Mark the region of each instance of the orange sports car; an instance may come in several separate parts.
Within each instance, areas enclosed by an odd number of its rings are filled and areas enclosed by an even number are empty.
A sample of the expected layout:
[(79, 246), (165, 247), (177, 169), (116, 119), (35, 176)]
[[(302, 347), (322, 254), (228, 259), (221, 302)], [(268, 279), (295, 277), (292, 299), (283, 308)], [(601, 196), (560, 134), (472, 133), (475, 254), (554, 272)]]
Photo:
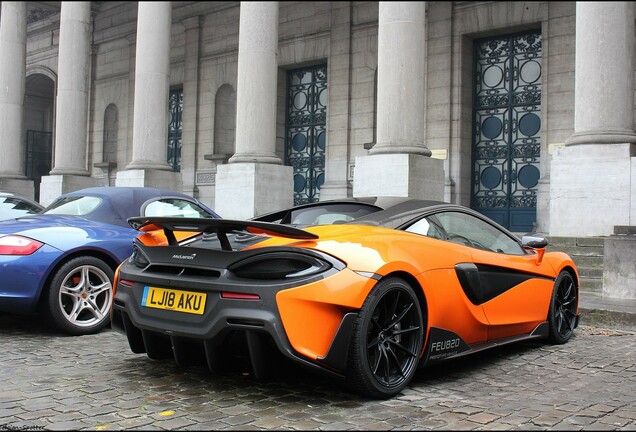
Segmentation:
[(541, 236), (528, 235), (520, 239), (491, 220), (466, 207), (440, 202), (406, 199), (346, 223), (299, 227), (256, 221), (146, 217), (130, 218), (129, 223), (140, 232), (131, 257), (118, 268), (112, 314), (112, 327), (126, 335), (133, 353), (146, 353), (150, 359), (174, 358), (179, 365), (204, 364), (215, 373), (243, 359), (257, 378), (268, 377), (284, 358), (319, 372), (344, 379), (353, 391), (376, 398), (387, 398), (399, 393), (411, 380), (418, 368), (506, 343), (543, 338), (552, 343), (567, 343), (578, 324), (578, 272), (572, 259), (562, 252), (546, 252), (547, 241)]

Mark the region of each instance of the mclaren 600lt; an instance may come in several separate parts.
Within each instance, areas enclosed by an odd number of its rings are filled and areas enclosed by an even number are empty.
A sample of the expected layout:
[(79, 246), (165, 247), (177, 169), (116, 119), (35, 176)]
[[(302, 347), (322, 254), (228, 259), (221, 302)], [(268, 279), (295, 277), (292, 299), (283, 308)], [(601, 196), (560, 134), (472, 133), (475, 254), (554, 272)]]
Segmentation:
[(113, 328), (126, 334), (131, 350), (154, 359), (174, 358), (179, 366), (201, 362), (214, 372), (222, 370), (232, 356), (242, 355), (249, 363), (256, 378), (267, 378), (277, 355), (317, 371), (343, 378), (353, 391), (376, 398), (388, 398), (401, 392), (419, 368), (507, 343), (539, 338), (557, 344), (568, 342), (578, 324), (578, 273), (572, 258), (561, 252), (546, 252), (546, 238), (536, 235), (517, 236), (470, 208), (445, 203), (407, 199), (346, 223), (299, 227), (255, 221), (145, 217), (129, 218), (130, 224), (140, 231), (132, 256), (119, 267), (112, 311)]

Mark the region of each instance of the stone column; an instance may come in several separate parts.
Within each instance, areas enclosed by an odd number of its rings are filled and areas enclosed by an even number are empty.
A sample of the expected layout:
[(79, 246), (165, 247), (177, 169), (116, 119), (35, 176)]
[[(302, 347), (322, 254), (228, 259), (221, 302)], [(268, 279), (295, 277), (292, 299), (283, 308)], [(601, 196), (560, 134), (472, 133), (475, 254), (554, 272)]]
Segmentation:
[(184, 101), (181, 161), (181, 169), (183, 181), (183, 192), (194, 195), (196, 188), (195, 179), (197, 167), (196, 154), (198, 139), (199, 95), (199, 73), (201, 20), (199, 16), (194, 16), (182, 21), (185, 31), (185, 50), (184, 81), (183, 85)]
[(80, 188), (93, 186), (94, 182), (87, 168), (87, 142), (89, 98), (91, 66), (91, 36), (92, 32), (91, 13), (91, 2), (61, 1), (56, 109), (54, 152), (54, 166), (49, 175), (42, 178), (40, 198), (43, 203), (49, 202), (59, 195)]
[(249, 2), (241, 2), (240, 13), (237, 96), (236, 143), (236, 153), (229, 159), (228, 163), (247, 162), (257, 162), (281, 164), (281, 159), (275, 155), (277, 85), (278, 13), (278, 2)]
[(369, 154), (384, 154), (391, 153), (432, 155), (424, 143), (424, 82), (425, 64), (424, 59), (426, 42), (425, 27), (425, 2), (379, 2), (378, 47), (377, 127), (377, 142)]
[(173, 172), (167, 160), (168, 112), (170, 65), (170, 50), (172, 19), (172, 2), (145, 2), (138, 2), (138, 12), (136, 50), (133, 125), (132, 160), (123, 171), (118, 172), (116, 186), (148, 186), (172, 189), (181, 189), (181, 176)]
[(634, 118), (634, 63), (635, 49), (634, 2), (576, 2), (576, 34), (574, 132), (563, 148), (557, 149), (551, 164), (550, 205), (550, 234), (557, 236), (595, 236), (612, 234), (615, 225), (629, 225), (636, 217), (629, 205), (636, 199), (634, 163), (631, 162), (636, 154), (636, 135), (633, 130)]
[(443, 199), (444, 187), (443, 161), (430, 159), (431, 152), (424, 143), (425, 59), (426, 36), (425, 27), (425, 2), (394, 2), (379, 2), (378, 48), (377, 127), (377, 141), (370, 151), (369, 155), (356, 158), (354, 185), (354, 196), (379, 195), (407, 196), (420, 198)]
[(133, 159), (127, 169), (170, 169), (167, 160), (167, 111), (169, 92), (170, 58), (170, 41), (172, 17), (172, 2), (139, 2), (135, 75), (135, 89), (133, 139)]
[(61, 6), (58, 64), (58, 75), (56, 107), (55, 155), (54, 166), (50, 174), (89, 175), (86, 167), (87, 143), (87, 130), (89, 83), (91, 59), (90, 55), (91, 37), (91, 25), (90, 2), (86, 1), (82, 2), (64, 1)]
[[(348, 2), (331, 2), (331, 21), (328, 79), (329, 95), (327, 125), (327, 141), (325, 171), (325, 182), (320, 190), (320, 201), (342, 198), (352, 195), (352, 188), (349, 179), (349, 164), (350, 150), (349, 131), (352, 125), (350, 119), (351, 79), (351, 14), (352, 4)], [(370, 97), (369, 105), (373, 103)]]
[(0, 20), (0, 153), (0, 188), (5, 188), (32, 197), (34, 192), (33, 183), (30, 181), (30, 191), (23, 170), (24, 166), (23, 105), (25, 90), (26, 62), (26, 28), (27, 2), (3, 1), (1, 5)]
[(283, 166), (281, 159), (275, 154), (277, 83), (278, 67), (277, 63), (279, 6), (277, 2), (249, 2), (241, 2), (239, 36), (237, 95), (236, 152), (226, 164), (217, 166), (215, 197), (215, 211), (227, 218), (247, 218), (263, 213), (290, 206), (293, 202), (292, 167)]
[(636, 142), (636, 136), (633, 129), (634, 121), (634, 2), (583, 2), (576, 3), (576, 46), (575, 69), (575, 103), (574, 134), (566, 141), (566, 145)]

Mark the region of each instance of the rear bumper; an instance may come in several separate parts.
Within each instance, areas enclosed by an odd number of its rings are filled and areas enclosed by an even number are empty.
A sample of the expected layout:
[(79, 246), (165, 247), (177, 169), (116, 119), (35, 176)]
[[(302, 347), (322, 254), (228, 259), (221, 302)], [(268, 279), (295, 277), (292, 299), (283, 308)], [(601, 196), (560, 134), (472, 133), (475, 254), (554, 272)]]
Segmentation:
[(25, 314), (35, 312), (37, 308), (43, 287), (53, 267), (62, 257), (62, 252), (48, 245), (44, 246), (31, 255), (19, 256), (0, 255), (0, 311), (18, 314)]
[[(220, 356), (233, 351), (232, 345), (240, 341), (251, 362), (255, 375), (259, 375), (260, 366), (270, 362), (274, 351), (298, 364), (316, 371), (339, 377), (344, 375), (350, 336), (357, 312), (351, 308), (307, 301), (307, 312), (303, 321), (317, 321), (311, 314), (317, 308), (340, 311), (328, 327), (332, 328), (321, 337), (327, 342), (326, 354), (311, 356), (298, 350), (298, 341), (290, 341), (277, 302), (281, 294), (293, 293), (294, 298), (290, 305), (295, 306), (301, 291), (315, 289), (322, 281), (297, 286), (275, 283), (264, 285), (262, 281), (251, 286), (226, 279), (219, 283), (189, 284), (181, 280), (153, 280), (151, 285), (169, 289), (182, 290), (187, 286), (189, 291), (203, 292), (207, 295), (203, 315), (152, 308), (141, 305), (145, 283), (120, 282), (136, 279), (122, 267), (112, 309), (112, 328), (127, 336), (131, 350), (136, 353), (147, 353), (150, 358), (168, 358), (172, 356), (178, 364), (188, 365), (193, 358), (202, 358), (210, 370), (215, 371)], [(224, 298), (220, 292), (258, 294), (258, 299), (244, 299)], [(325, 278), (336, 277), (342, 272), (332, 270)], [(319, 336), (305, 334), (305, 338), (311, 339)], [(325, 327), (326, 322), (314, 324)], [(304, 325), (298, 321), (297, 326)], [(291, 325), (288, 318), (287, 325)]]

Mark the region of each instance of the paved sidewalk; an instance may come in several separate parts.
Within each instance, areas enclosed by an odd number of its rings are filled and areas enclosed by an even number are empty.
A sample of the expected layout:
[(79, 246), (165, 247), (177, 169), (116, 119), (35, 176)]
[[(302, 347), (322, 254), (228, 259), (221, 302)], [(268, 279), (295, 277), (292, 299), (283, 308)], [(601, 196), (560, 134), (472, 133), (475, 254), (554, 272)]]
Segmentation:
[(610, 327), (634, 331), (636, 330), (636, 299), (618, 299), (602, 297), (588, 293), (582, 292), (579, 307), (581, 315), (580, 324)]
[(0, 314), (0, 430), (73, 430), (84, 431), (137, 430), (159, 431), (170, 430), (306, 430), (327, 431), (350, 430), (404, 431), (419, 430), (636, 430), (636, 333), (581, 324), (568, 344), (552, 345), (538, 340), (503, 346), (421, 370), (401, 394), (388, 400), (372, 400), (349, 393), (339, 383), (292, 368), (282, 377), (266, 381), (256, 381), (247, 373), (212, 374), (204, 368), (178, 368), (173, 361), (155, 361), (131, 352), (124, 336), (109, 329), (96, 335), (68, 337), (54, 333), (43, 323), (33, 319)]

